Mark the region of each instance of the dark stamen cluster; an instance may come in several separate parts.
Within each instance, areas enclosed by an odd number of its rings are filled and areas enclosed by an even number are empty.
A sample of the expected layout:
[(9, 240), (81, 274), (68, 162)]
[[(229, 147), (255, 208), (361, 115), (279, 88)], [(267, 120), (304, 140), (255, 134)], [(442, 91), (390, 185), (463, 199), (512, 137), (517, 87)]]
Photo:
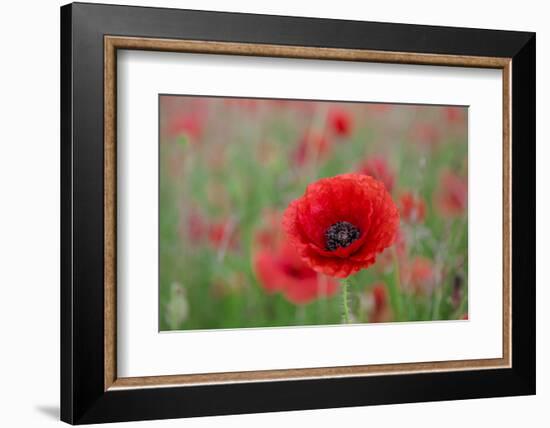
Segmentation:
[(325, 237), (326, 249), (330, 251), (334, 251), (340, 247), (344, 248), (350, 245), (360, 237), (360, 231), (357, 227), (350, 223), (345, 221), (340, 221), (330, 226), (325, 232)]

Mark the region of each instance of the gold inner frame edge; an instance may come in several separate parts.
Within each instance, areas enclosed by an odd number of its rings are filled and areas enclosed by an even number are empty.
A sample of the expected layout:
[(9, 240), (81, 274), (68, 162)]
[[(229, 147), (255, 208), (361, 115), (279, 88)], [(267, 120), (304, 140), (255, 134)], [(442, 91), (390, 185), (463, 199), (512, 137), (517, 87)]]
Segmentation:
[[(231, 383), (370, 376), (415, 373), (506, 368), (511, 367), (511, 268), (511, 184), (512, 176), (511, 153), (511, 58), (432, 54), (278, 45), (149, 38), (110, 36), (104, 36), (104, 390)], [(116, 178), (116, 123), (117, 53), (118, 49), (250, 56), (406, 64), (502, 69), (503, 86), (503, 293), (503, 358), (411, 363), (367, 365), (234, 372), (117, 378), (116, 355), (117, 328), (116, 319)]]

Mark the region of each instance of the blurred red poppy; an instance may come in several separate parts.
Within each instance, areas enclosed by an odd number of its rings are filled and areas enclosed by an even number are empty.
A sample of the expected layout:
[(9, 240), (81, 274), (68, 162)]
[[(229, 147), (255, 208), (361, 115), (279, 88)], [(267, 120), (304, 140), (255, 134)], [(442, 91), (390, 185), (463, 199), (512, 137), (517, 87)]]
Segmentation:
[(167, 128), (168, 136), (172, 138), (178, 137), (184, 135), (198, 141), (202, 135), (204, 125), (205, 115), (199, 111), (195, 111), (187, 114), (179, 114), (173, 117), (168, 124)]
[(387, 301), (385, 286), (383, 283), (377, 283), (373, 288), (372, 292), (374, 298), (375, 308), (380, 309), (384, 307), (386, 305)]
[(235, 232), (235, 224), (230, 220), (222, 220), (220, 221), (211, 223), (208, 227), (208, 231), (207, 236), (208, 240), (214, 247), (218, 248), (222, 246), (226, 246), (228, 248), (236, 248), (238, 244), (237, 236)]
[(385, 158), (377, 156), (375, 156), (366, 160), (359, 168), (359, 173), (371, 176), (378, 180), (382, 181), (386, 187), (386, 189), (390, 192), (393, 190), (395, 178), (394, 175)]
[(462, 107), (447, 107), (443, 109), (444, 116), (446, 119), (448, 123), (461, 123), (464, 121), (465, 117), (465, 109)]
[(392, 317), (391, 311), (388, 302), (388, 296), (386, 286), (383, 282), (378, 282), (373, 285), (371, 293), (372, 303), (372, 308), (369, 317), (369, 322), (373, 323), (386, 322), (390, 321)]
[(224, 246), (233, 250), (239, 246), (238, 236), (236, 232), (236, 226), (235, 222), (229, 219), (225, 219), (216, 221), (206, 221), (199, 212), (193, 210), (187, 217), (182, 218), (183, 222), (180, 226), (179, 230), (181, 237), (185, 240), (189, 239), (194, 242), (208, 242), (213, 248), (220, 248)]
[(321, 179), (309, 185), (302, 197), (291, 202), (284, 214), (283, 225), (291, 243), (295, 246), (302, 258), (315, 270), (335, 277), (344, 278), (362, 269), (371, 266), (376, 260), (376, 256), (386, 248), (393, 244), (399, 225), (399, 213), (389, 193), (381, 182), (369, 176), (360, 174), (345, 174), (333, 177)]
[(430, 294), (434, 291), (436, 283), (435, 278), (433, 262), (429, 259), (424, 257), (417, 257), (403, 265), (401, 272), (401, 279), (404, 288), (416, 294)]
[(314, 132), (308, 132), (300, 140), (296, 149), (293, 154), (293, 160), (298, 165), (304, 164), (307, 160), (312, 159), (316, 160), (326, 154), (330, 146), (329, 140), (324, 135)]
[(399, 199), (400, 213), (402, 219), (410, 223), (419, 223), (424, 221), (426, 214), (426, 205), (424, 201), (420, 196), (416, 196), (411, 192), (407, 191), (402, 194)]
[(330, 128), (332, 132), (340, 136), (345, 137), (350, 136), (353, 126), (353, 119), (350, 112), (344, 109), (340, 108), (333, 108), (329, 110), (328, 117), (328, 123)]
[(310, 268), (301, 258), (297, 251), (282, 232), (280, 225), (280, 215), (279, 220), (275, 225), (274, 221), (277, 217), (272, 213), (267, 213), (266, 218), (267, 227), (258, 231), (256, 235), (257, 248), (254, 254), (253, 263), (258, 278), (265, 290), (269, 292), (281, 292), (286, 299), (295, 304), (305, 304), (323, 296), (329, 296), (335, 293), (338, 287), (337, 281), (319, 274)]
[(440, 213), (442, 215), (446, 217), (454, 217), (462, 215), (467, 207), (467, 193), (468, 188), (466, 179), (446, 169), (441, 175), (439, 188), (434, 197), (434, 204)]

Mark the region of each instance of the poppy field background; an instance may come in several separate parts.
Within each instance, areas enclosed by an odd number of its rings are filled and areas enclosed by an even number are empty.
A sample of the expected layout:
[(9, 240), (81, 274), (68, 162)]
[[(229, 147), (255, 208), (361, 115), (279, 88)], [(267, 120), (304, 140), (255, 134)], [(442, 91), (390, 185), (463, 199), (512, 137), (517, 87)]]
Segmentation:
[(400, 212), (399, 229), (394, 244), (378, 255), (373, 265), (350, 276), (346, 300), (349, 306), (349, 321), (354, 323), (467, 319), (468, 308), (467, 157), (467, 108), (461, 107), (163, 95), (159, 98), (160, 180), (159, 220), (160, 248), (160, 330), (176, 330), (342, 324), (342, 292), (339, 280), (313, 271), (300, 257), (285, 236), (281, 223), (283, 214), (289, 203), (303, 195), (307, 186), (319, 179), (349, 173), (366, 174), (383, 183)]

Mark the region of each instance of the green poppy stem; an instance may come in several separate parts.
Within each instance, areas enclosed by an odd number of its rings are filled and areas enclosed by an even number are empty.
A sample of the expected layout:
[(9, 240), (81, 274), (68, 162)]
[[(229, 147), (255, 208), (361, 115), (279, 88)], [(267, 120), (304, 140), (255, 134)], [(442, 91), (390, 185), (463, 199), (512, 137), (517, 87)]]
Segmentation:
[(350, 280), (347, 278), (343, 278), (342, 280), (341, 278), (342, 298), (342, 323), (348, 324), (350, 321), (350, 314), (348, 296), (348, 289), (350, 284)]

